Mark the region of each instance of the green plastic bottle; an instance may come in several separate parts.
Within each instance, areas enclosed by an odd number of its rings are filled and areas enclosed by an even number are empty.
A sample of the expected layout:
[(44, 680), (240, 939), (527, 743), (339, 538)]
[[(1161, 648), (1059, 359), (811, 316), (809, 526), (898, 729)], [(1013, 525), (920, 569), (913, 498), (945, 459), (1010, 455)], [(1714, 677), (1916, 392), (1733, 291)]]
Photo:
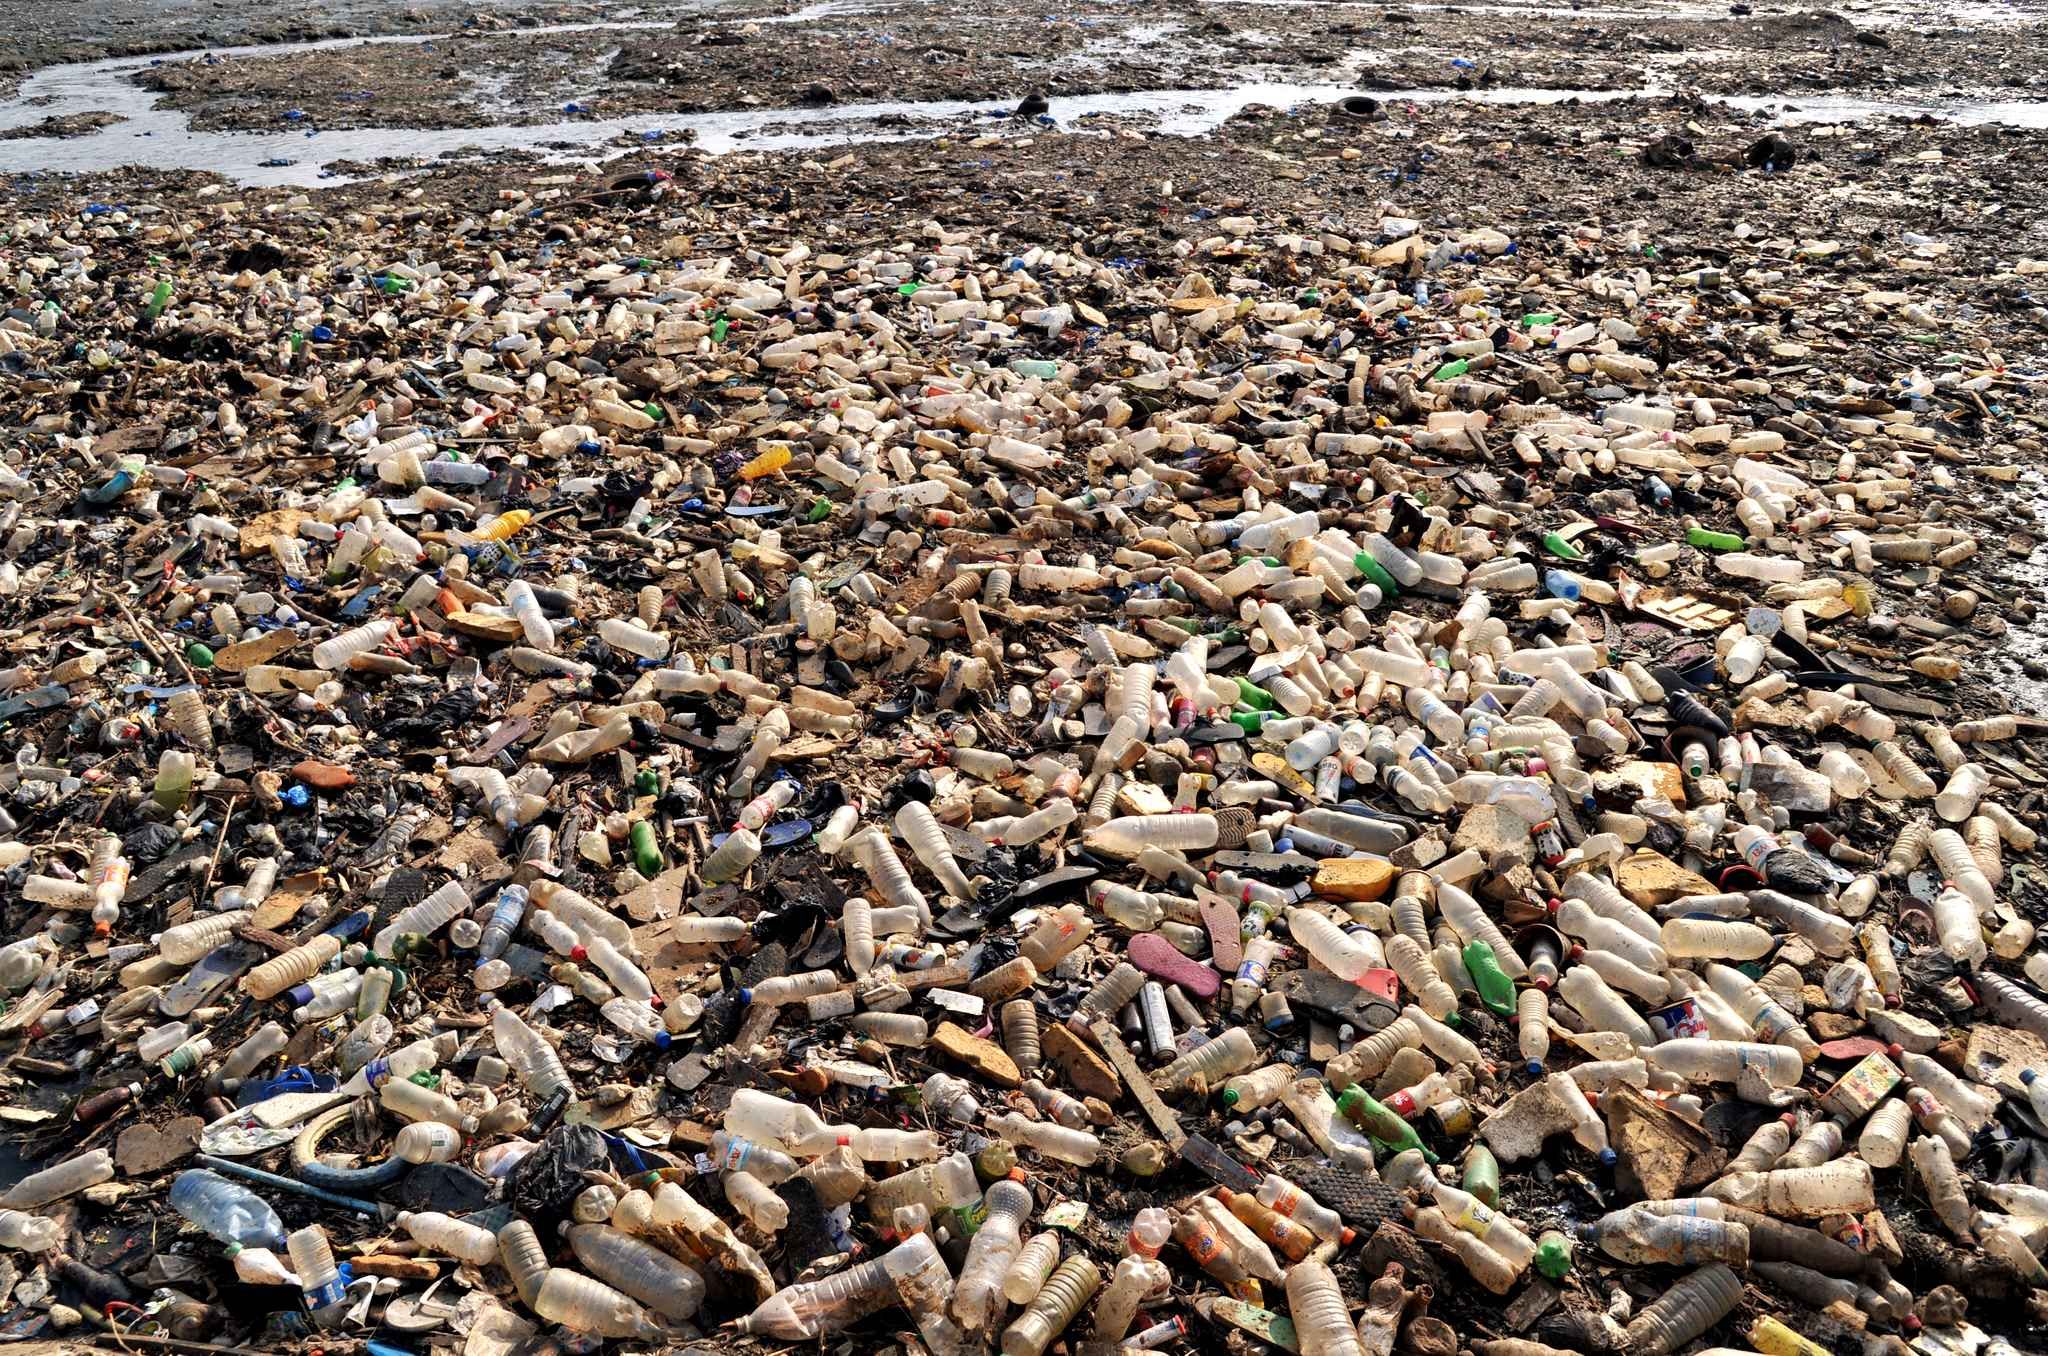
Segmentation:
[(1240, 676), (1235, 678), (1239, 695), (1239, 703), (1261, 712), (1270, 712), (1277, 709), (1277, 703), (1271, 695), (1245, 677)]
[(147, 318), (152, 321), (158, 319), (166, 308), (172, 296), (172, 288), (168, 279), (159, 281), (154, 290), (146, 309)]
[(1474, 1144), (1465, 1155), (1460, 1187), (1491, 1208), (1499, 1208), (1500, 1170), (1497, 1159), (1484, 1144)]
[(1402, 1117), (1373, 1098), (1362, 1086), (1354, 1085), (1337, 1098), (1337, 1108), (1390, 1155), (1413, 1149), (1421, 1152), (1428, 1163), (1435, 1164), (1439, 1157), (1424, 1146), (1417, 1133)]
[(660, 874), (663, 867), (663, 859), (651, 822), (643, 819), (633, 823), (630, 832), (630, 842), (636, 868), (642, 876), (651, 879)]
[(1734, 534), (1713, 531), (1695, 525), (1686, 529), (1686, 544), (1702, 549), (1714, 551), (1735, 551), (1743, 549), (1745, 545), (1743, 538)]
[(1575, 545), (1555, 530), (1544, 534), (1541, 540), (1545, 549), (1555, 556), (1568, 561), (1584, 561), (1585, 555)]
[(1510, 1016), (1517, 1010), (1514, 983), (1501, 969), (1495, 954), (1485, 941), (1475, 940), (1463, 949), (1462, 958), (1483, 1004), (1497, 1015)]
[(1470, 370), (1470, 359), (1459, 357), (1450, 360), (1441, 365), (1433, 375), (1432, 380), (1439, 381), (1451, 380), (1464, 375)]
[(1354, 565), (1364, 575), (1367, 580), (1377, 586), (1384, 598), (1391, 598), (1399, 594), (1400, 588), (1396, 581), (1369, 553), (1359, 552), (1354, 557)]
[(1239, 711), (1230, 713), (1227, 719), (1250, 735), (1257, 735), (1261, 731), (1266, 720), (1270, 718), (1272, 713), (1264, 711)]
[(188, 663), (196, 669), (211, 669), (215, 662), (214, 652), (202, 643), (195, 641), (186, 646), (184, 655)]
[(1535, 1261), (1536, 1270), (1545, 1278), (1552, 1281), (1560, 1281), (1571, 1272), (1573, 1261), (1573, 1245), (1569, 1237), (1557, 1230), (1547, 1230), (1539, 1237)]

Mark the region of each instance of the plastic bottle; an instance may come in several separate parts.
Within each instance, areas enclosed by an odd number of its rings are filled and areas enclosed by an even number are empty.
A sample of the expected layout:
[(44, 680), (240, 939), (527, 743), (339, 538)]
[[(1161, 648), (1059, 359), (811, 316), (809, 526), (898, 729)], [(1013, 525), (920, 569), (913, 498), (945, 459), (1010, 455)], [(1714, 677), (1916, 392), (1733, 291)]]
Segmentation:
[(1750, 1257), (1749, 1229), (1739, 1223), (1682, 1215), (1661, 1215), (1634, 1208), (1612, 1212), (1579, 1230), (1580, 1240), (1595, 1244), (1615, 1260), (1635, 1264), (1690, 1265), (1719, 1262), (1746, 1268)]
[(760, 856), (763, 844), (752, 830), (737, 828), (699, 865), (699, 875), (706, 887), (726, 883), (740, 877)]
[(542, 1284), (550, 1269), (545, 1251), (531, 1223), (515, 1218), (500, 1228), (496, 1235), (500, 1255), (507, 1273), (512, 1279), (520, 1299), (528, 1308), (533, 1308)]
[(646, 1306), (654, 1316), (671, 1323), (686, 1323), (699, 1312), (706, 1292), (706, 1282), (697, 1271), (663, 1250), (601, 1222), (571, 1225), (564, 1233), (578, 1262), (585, 1270), (623, 1295)]
[(1305, 1262), (1289, 1269), (1285, 1287), (1289, 1314), (1293, 1323), (1300, 1356), (1368, 1356), (1350, 1320), (1348, 1307), (1333, 1271), (1321, 1262)]
[(896, 828), (918, 859), (950, 895), (964, 899), (973, 897), (974, 888), (958, 865), (942, 828), (928, 806), (917, 800), (908, 800), (899, 809), (895, 817)]
[(451, 880), (395, 916), (392, 922), (378, 932), (373, 940), (373, 951), (380, 957), (391, 958), (397, 938), (407, 934), (431, 936), (459, 915), (468, 912), (473, 902), (460, 882)]
[(1694, 1081), (1736, 1082), (1746, 1072), (1752, 1071), (1774, 1087), (1795, 1087), (1803, 1075), (1804, 1063), (1797, 1051), (1784, 1046), (1694, 1038), (1682, 1038), (1661, 1043), (1648, 1050), (1645, 1056), (1650, 1066)]
[(1287, 912), (1287, 923), (1291, 936), (1323, 967), (1347, 982), (1356, 983), (1373, 967), (1371, 960), (1355, 942), (1325, 916), (1313, 910), (1294, 907)]
[(1195, 1049), (1153, 1075), (1154, 1086), (1162, 1092), (1178, 1089), (1194, 1078), (1201, 1077), (1212, 1086), (1218, 1086), (1231, 1075), (1248, 1069), (1258, 1058), (1258, 1051), (1249, 1031), (1240, 1025), (1231, 1028), (1221, 1036)]
[(430, 1252), (452, 1257), (477, 1265), (484, 1265), (497, 1260), (500, 1252), (500, 1239), (489, 1230), (465, 1222), (441, 1212), (422, 1212), (400, 1211), (394, 1223)]
[(570, 1079), (553, 1047), (506, 1006), (495, 1007), (492, 1016), (493, 1039), (498, 1051), (533, 1095), (543, 1101), (558, 1091), (571, 1089)]
[(1903, 1156), (1906, 1142), (1911, 1130), (1911, 1112), (1904, 1100), (1892, 1099), (1879, 1105), (1866, 1121), (1858, 1139), (1858, 1154), (1874, 1168), (1884, 1169), (1896, 1166)]
[(354, 628), (315, 646), (311, 657), (314, 668), (329, 671), (345, 668), (353, 658), (381, 647), (396, 634), (397, 622), (386, 619)]
[(970, 1331), (983, 1331), (1001, 1313), (1001, 1285), (1022, 1245), (1022, 1228), (1034, 1204), (1030, 1192), (1015, 1182), (1001, 1180), (991, 1185), (985, 1197), (986, 1216), (973, 1236), (959, 1274), (952, 1303), (952, 1314)]
[(607, 1284), (583, 1274), (558, 1267), (549, 1270), (537, 1290), (533, 1308), (540, 1317), (574, 1332), (609, 1338), (655, 1340), (665, 1336), (665, 1332), (636, 1301)]
[(78, 1155), (24, 1177), (0, 1197), (0, 1207), (24, 1210), (32, 1210), (112, 1179), (116, 1174), (111, 1152), (102, 1148)]
[(1758, 1172), (1754, 1171), (1728, 1173), (1706, 1188), (1706, 1193), (1730, 1204), (1784, 1218), (1815, 1218), (1838, 1213), (1859, 1213), (1874, 1207), (1875, 1199), (1870, 1164), (1860, 1159), (1841, 1159), (1819, 1167)]
[(276, 1213), (265, 1200), (240, 1184), (207, 1169), (189, 1169), (176, 1176), (167, 1200), (173, 1209), (186, 1220), (223, 1243), (276, 1248), (285, 1246), (285, 1232)]
[(1732, 1311), (1742, 1298), (1744, 1288), (1739, 1277), (1723, 1263), (1712, 1263), (1688, 1275), (1639, 1312), (1626, 1328), (1629, 1350), (1636, 1356), (1667, 1356), (1706, 1331)]
[(308, 1306), (318, 1310), (343, 1299), (344, 1291), (330, 1242), (324, 1229), (317, 1223), (294, 1231), (286, 1240), (291, 1263)]
[(780, 1341), (801, 1341), (838, 1331), (894, 1301), (894, 1283), (880, 1258), (815, 1281), (798, 1283), (776, 1292), (749, 1314), (734, 1322), (740, 1332)]
[(1429, 1206), (1414, 1211), (1411, 1218), (1413, 1228), (1419, 1236), (1442, 1245), (1456, 1255), (1474, 1280), (1492, 1294), (1505, 1294), (1512, 1286), (1520, 1270), (1480, 1239), (1457, 1228), (1438, 1207)]
[(243, 976), (239, 985), (242, 991), (258, 1001), (268, 1001), (287, 989), (308, 979), (339, 954), (345, 939), (334, 933), (325, 933), (298, 947), (258, 966)]
[(1053, 1124), (1028, 1120), (1014, 1114), (987, 1117), (985, 1127), (1005, 1141), (1030, 1147), (1049, 1157), (1084, 1167), (1093, 1165), (1101, 1155), (1102, 1147), (1100, 1139), (1092, 1133)]
[(1004, 1331), (1001, 1341), (1002, 1356), (1042, 1356), (1051, 1342), (1063, 1332), (1102, 1286), (1102, 1277), (1094, 1262), (1083, 1256), (1076, 1255), (1063, 1261), (1020, 1317)]
[(999, 1011), (1003, 1045), (1022, 1073), (1029, 1075), (1039, 1068), (1041, 1057), (1039, 1010), (1027, 999), (1017, 999), (1004, 1004)]
[(47, 1252), (58, 1248), (63, 1243), (65, 1231), (57, 1219), (47, 1216), (32, 1215), (18, 1210), (0, 1210), (0, 1247), (32, 1252)]

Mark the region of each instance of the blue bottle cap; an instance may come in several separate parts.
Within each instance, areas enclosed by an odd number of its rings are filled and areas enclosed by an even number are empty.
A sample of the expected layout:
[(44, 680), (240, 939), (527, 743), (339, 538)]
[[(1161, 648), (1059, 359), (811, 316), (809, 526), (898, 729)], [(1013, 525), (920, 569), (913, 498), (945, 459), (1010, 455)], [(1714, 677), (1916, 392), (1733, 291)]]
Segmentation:
[(1603, 1166), (1613, 1166), (1618, 1160), (1618, 1154), (1613, 1149), (1609, 1148), (1599, 1151), (1599, 1160)]

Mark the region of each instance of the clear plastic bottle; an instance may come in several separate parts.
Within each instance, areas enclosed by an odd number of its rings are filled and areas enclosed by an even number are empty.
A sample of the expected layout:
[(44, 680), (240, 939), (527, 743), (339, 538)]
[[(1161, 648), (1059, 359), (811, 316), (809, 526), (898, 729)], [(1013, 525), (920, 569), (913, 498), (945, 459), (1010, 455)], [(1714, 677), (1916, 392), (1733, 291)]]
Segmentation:
[(1161, 1091), (1176, 1090), (1194, 1078), (1201, 1077), (1212, 1087), (1219, 1086), (1231, 1075), (1247, 1070), (1258, 1060), (1259, 1052), (1250, 1032), (1242, 1026), (1235, 1026), (1216, 1038), (1195, 1049), (1153, 1075), (1154, 1086)]
[(670, 1323), (684, 1323), (693, 1318), (701, 1307), (707, 1286), (699, 1272), (662, 1250), (603, 1223), (583, 1223), (570, 1226), (565, 1235), (578, 1262), (588, 1273), (650, 1310), (656, 1316)]
[(383, 958), (391, 958), (397, 937), (408, 934), (432, 935), (459, 915), (469, 911), (472, 901), (461, 883), (452, 879), (424, 898), (403, 910), (385, 927), (376, 934), (372, 945), (375, 954)]
[(1661, 1214), (1639, 1209), (1613, 1211), (1579, 1230), (1580, 1241), (1596, 1244), (1609, 1256), (1630, 1264), (1699, 1265), (1716, 1261), (1747, 1268), (1750, 1256), (1750, 1232), (1743, 1224), (1697, 1216)]
[(737, 828), (699, 865), (699, 875), (706, 887), (721, 884), (737, 879), (747, 871), (760, 856), (762, 849), (761, 840), (752, 830)]
[(1934, 829), (1928, 836), (1927, 848), (1946, 881), (1966, 896), (1981, 910), (1990, 910), (1995, 904), (1995, 892), (1960, 834), (1950, 828)]
[(538, 1289), (532, 1309), (542, 1318), (575, 1332), (608, 1338), (654, 1340), (664, 1337), (666, 1333), (634, 1299), (590, 1276), (558, 1267), (549, 1269)]
[(1697, 1038), (1679, 1038), (1652, 1047), (1644, 1055), (1650, 1066), (1695, 1081), (1737, 1082), (1744, 1073), (1752, 1071), (1774, 1087), (1795, 1087), (1803, 1075), (1804, 1063), (1797, 1051), (1784, 1046)]
[[(670, 638), (665, 634), (620, 618), (600, 620), (596, 628), (598, 635), (609, 645), (644, 659), (661, 660), (668, 658), (671, 646)], [(529, 629), (528, 635), (531, 644), (532, 633)], [(521, 618), (523, 630), (526, 622)]]
[(1014, 1113), (988, 1117), (985, 1127), (1007, 1142), (1027, 1146), (1046, 1156), (1083, 1167), (1092, 1166), (1100, 1157), (1102, 1150), (1101, 1140), (1092, 1133), (1048, 1123), (1028, 1120)]
[(1470, 1193), (1442, 1182), (1435, 1182), (1431, 1189), (1438, 1207), (1454, 1226), (1485, 1242), (1487, 1246), (1508, 1261), (1519, 1275), (1536, 1257), (1536, 1244), (1517, 1223), (1501, 1212), (1490, 1207)]
[[(1431, 1017), (1440, 1021), (1454, 1014), (1458, 1007), (1457, 993), (1443, 978), (1433, 958), (1405, 934), (1397, 933), (1385, 939), (1386, 961), (1401, 979), (1402, 985), (1415, 1000), (1417, 1006)], [(1365, 969), (1375, 968), (1368, 964)]]
[(239, 988), (257, 1001), (268, 1001), (288, 989), (309, 979), (338, 954), (344, 945), (343, 937), (328, 932), (260, 965), (243, 976)]
[(982, 1331), (1001, 1315), (1001, 1285), (1022, 1245), (1022, 1228), (1034, 1204), (1030, 1191), (1009, 1179), (991, 1184), (985, 1196), (986, 1216), (972, 1238), (957, 1281), (951, 1312), (970, 1331)]
[(431, 1252), (452, 1257), (478, 1266), (497, 1261), (500, 1251), (500, 1239), (489, 1230), (460, 1220), (444, 1213), (401, 1211), (394, 1222), (418, 1243)]
[(558, 1091), (571, 1089), (570, 1079), (552, 1045), (506, 1006), (498, 1005), (492, 1013), (492, 1032), (497, 1051), (536, 1098), (544, 1101)]
[(1211, 849), (1218, 844), (1219, 822), (1213, 813), (1127, 816), (1111, 819), (1085, 832), (1083, 842), (1087, 850), (1119, 857), (1134, 857), (1147, 848), (1164, 848), (1187, 852)]
[(1023, 1074), (1029, 1075), (1039, 1068), (1041, 1059), (1040, 1022), (1037, 1008), (1029, 999), (1016, 999), (1004, 1004), (999, 1011), (1003, 1046)]
[(1345, 981), (1355, 983), (1374, 967), (1369, 956), (1346, 934), (1326, 917), (1312, 909), (1291, 908), (1286, 915), (1290, 935), (1322, 966)]
[(781, 1341), (805, 1341), (840, 1330), (895, 1301), (894, 1281), (879, 1257), (820, 1280), (786, 1286), (734, 1323), (739, 1332)]
[(1035, 1298), (1061, 1260), (1060, 1235), (1048, 1230), (1030, 1238), (1018, 1252), (1003, 1280), (1003, 1295), (1011, 1304), (1028, 1305)]
[(304, 1298), (311, 1309), (320, 1309), (339, 1301), (344, 1293), (331, 1244), (324, 1229), (318, 1223), (293, 1231), (286, 1240), (287, 1250)]
[(778, 1006), (837, 991), (845, 985), (836, 972), (831, 970), (817, 970), (770, 978), (750, 988), (743, 988), (738, 991), (743, 1002), (766, 1007)]
[(763, 1235), (772, 1238), (786, 1226), (788, 1221), (788, 1205), (766, 1184), (750, 1173), (742, 1171), (727, 1171), (721, 1177), (721, 1188), (727, 1202)]
[(1592, 967), (1580, 964), (1565, 971), (1557, 987), (1558, 993), (1593, 1029), (1621, 1033), (1640, 1051), (1655, 1043), (1655, 1037), (1646, 1020), (1618, 995)]
[(1754, 960), (1768, 954), (1776, 944), (1767, 930), (1753, 924), (1719, 919), (1674, 918), (1665, 921), (1662, 928), (1663, 945), (1669, 958), (1674, 961), (1699, 959), (1737, 961)]
[(1456, 1254), (1474, 1280), (1491, 1293), (1498, 1295), (1506, 1293), (1513, 1285), (1518, 1272), (1511, 1262), (1478, 1238), (1457, 1228), (1438, 1207), (1430, 1206), (1415, 1211), (1412, 1217), (1413, 1228), (1420, 1237), (1439, 1243)]
[(1049, 974), (1065, 957), (1085, 943), (1094, 932), (1094, 922), (1081, 905), (1070, 903), (1043, 916), (1019, 946), (1018, 958), (1029, 962), (1038, 974)]
[(971, 1088), (964, 1080), (942, 1072), (934, 1072), (919, 1086), (924, 1105), (942, 1117), (964, 1124), (971, 1124), (980, 1113), (981, 1107)]
[(1021, 1316), (1004, 1331), (1001, 1341), (1002, 1356), (1042, 1356), (1047, 1348), (1072, 1322), (1102, 1285), (1102, 1277), (1096, 1265), (1086, 1257), (1077, 1255), (1062, 1262)]
[(78, 1155), (50, 1167), (24, 1177), (0, 1197), (0, 1207), (24, 1210), (32, 1210), (112, 1179), (116, 1175), (112, 1154), (103, 1148)]
[(895, 824), (898, 832), (918, 859), (941, 885), (948, 895), (964, 899), (973, 897), (974, 889), (955, 859), (944, 831), (928, 806), (920, 801), (908, 800), (896, 811)]
[(1322, 1262), (1304, 1262), (1289, 1269), (1285, 1287), (1289, 1314), (1293, 1323), (1300, 1356), (1368, 1356), (1349, 1318), (1348, 1307), (1333, 1271)]
[(1815, 1218), (1844, 1212), (1861, 1213), (1876, 1205), (1870, 1163), (1850, 1157), (1814, 1168), (1729, 1173), (1707, 1187), (1705, 1193), (1734, 1205), (1784, 1218)]
[(550, 1269), (545, 1251), (531, 1223), (516, 1218), (500, 1228), (496, 1235), (500, 1255), (506, 1271), (513, 1281), (521, 1302), (533, 1309), (543, 1281)]
[(170, 1206), (188, 1222), (224, 1243), (277, 1248), (285, 1246), (285, 1231), (275, 1211), (261, 1197), (240, 1184), (207, 1169), (187, 1169), (174, 1180), (168, 1199)]
[(368, 653), (382, 646), (396, 634), (397, 622), (387, 619), (357, 627), (316, 645), (312, 653), (312, 662), (315, 668), (330, 671), (345, 668), (354, 657)]
[(1990, 1123), (1998, 1108), (1998, 1098), (1982, 1095), (1939, 1062), (1925, 1054), (1895, 1049), (1890, 1054), (1912, 1082), (1932, 1093), (1942, 1106), (1956, 1115), (1971, 1132), (1980, 1130)]
[(1857, 1147), (1859, 1155), (1874, 1168), (1887, 1169), (1896, 1166), (1902, 1158), (1912, 1126), (1910, 1106), (1904, 1101), (1896, 1098), (1883, 1102), (1867, 1119), (1860, 1134)]
[(1743, 1283), (1736, 1273), (1723, 1263), (1711, 1263), (1679, 1281), (1638, 1313), (1627, 1326), (1628, 1349), (1636, 1356), (1666, 1356), (1702, 1334), (1733, 1310), (1743, 1297)]
[(54, 1217), (33, 1215), (19, 1210), (5, 1209), (0, 1211), (0, 1247), (32, 1252), (46, 1252), (58, 1248), (64, 1240), (64, 1227)]
[(1908, 1152), (1924, 1195), (1934, 1213), (1951, 1234), (1966, 1242), (1974, 1242), (1976, 1213), (1969, 1202), (1966, 1190), (1947, 1143), (1938, 1135), (1927, 1135), (1913, 1141)]

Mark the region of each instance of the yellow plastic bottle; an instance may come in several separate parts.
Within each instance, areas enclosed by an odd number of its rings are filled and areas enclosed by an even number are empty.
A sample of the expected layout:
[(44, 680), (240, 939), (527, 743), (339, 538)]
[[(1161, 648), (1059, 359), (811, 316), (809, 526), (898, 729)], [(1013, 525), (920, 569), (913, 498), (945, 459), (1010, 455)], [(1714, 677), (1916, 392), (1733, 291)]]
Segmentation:
[(1777, 1319), (1763, 1316), (1757, 1320), (1748, 1333), (1748, 1338), (1756, 1350), (1768, 1356), (1829, 1356), (1829, 1350), (1801, 1336)]
[(534, 516), (531, 511), (523, 509), (513, 509), (499, 516), (476, 534), (480, 540), (498, 542), (509, 540), (528, 525)]
[(792, 452), (787, 444), (774, 444), (740, 468), (740, 475), (743, 480), (754, 480), (783, 469), (792, 460)]

